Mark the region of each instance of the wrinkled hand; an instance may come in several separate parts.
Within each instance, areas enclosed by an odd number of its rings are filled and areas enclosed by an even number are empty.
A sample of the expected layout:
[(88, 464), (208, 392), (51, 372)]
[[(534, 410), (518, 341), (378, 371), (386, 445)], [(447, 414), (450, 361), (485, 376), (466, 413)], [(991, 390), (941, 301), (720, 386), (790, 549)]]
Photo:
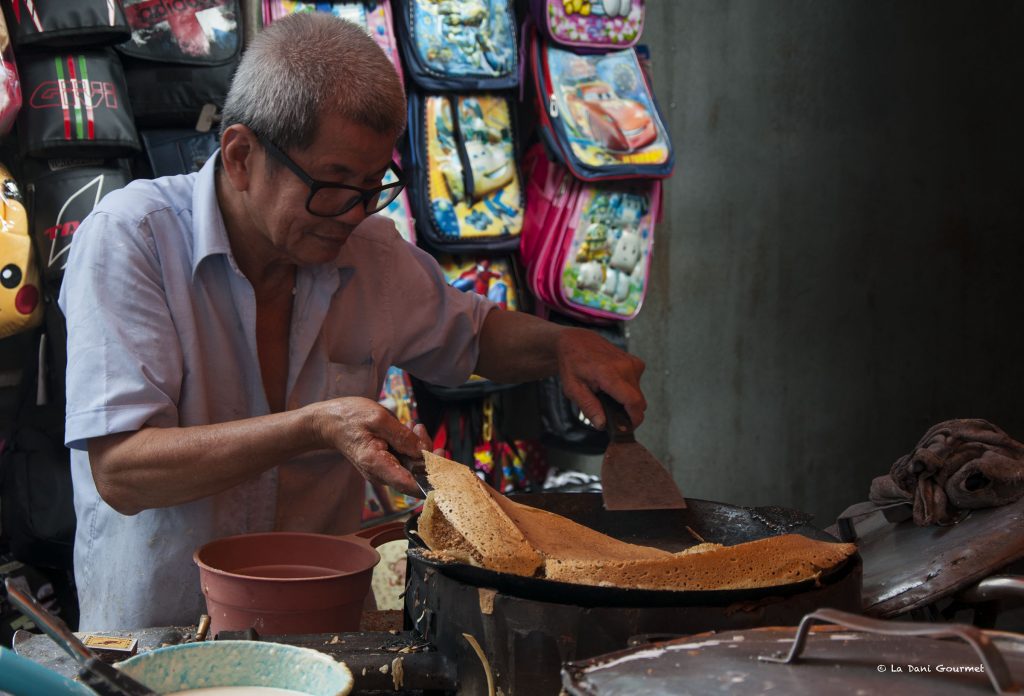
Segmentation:
[(647, 405), (639, 384), (646, 365), (642, 360), (619, 349), (595, 332), (576, 328), (568, 328), (559, 335), (557, 349), (560, 379), (566, 396), (579, 406), (584, 415), (598, 428), (604, 428), (606, 424), (604, 411), (596, 394), (603, 391), (624, 406), (635, 428), (642, 423)]
[(336, 450), (342, 454), (372, 483), (389, 485), (403, 493), (420, 497), (422, 494), (411, 474), (399, 461), (393, 452), (418, 460), (423, 450), (431, 450), (432, 446), (425, 427), (419, 423), (411, 429), (402, 424), (392, 413), (375, 401), (360, 397), (344, 397), (314, 404), (308, 407), (324, 447)]

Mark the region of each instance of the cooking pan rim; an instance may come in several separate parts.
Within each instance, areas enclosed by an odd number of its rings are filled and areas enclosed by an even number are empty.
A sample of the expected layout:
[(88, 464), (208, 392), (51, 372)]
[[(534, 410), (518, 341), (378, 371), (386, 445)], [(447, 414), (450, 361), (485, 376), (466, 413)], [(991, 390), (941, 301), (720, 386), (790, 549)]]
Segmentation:
[[(413, 514), (405, 523), (406, 537), (409, 541), (408, 557), (410, 563), (421, 563), (450, 578), (473, 586), (489, 588), (518, 598), (589, 607), (610, 607), (633, 608), (656, 606), (724, 606), (776, 597), (787, 597), (837, 584), (862, 565), (860, 554), (856, 551), (836, 565), (817, 576), (796, 582), (753, 588), (738, 588), (707, 590), (657, 590), (568, 583), (544, 578), (521, 576), (492, 570), (455, 561), (444, 561), (424, 557), (423, 552), (429, 550), (417, 532), (419, 514)], [(840, 543), (834, 536), (816, 528), (811, 528), (817, 533)], [(746, 509), (738, 506), (710, 501), (699, 501), (740, 509)], [(762, 538), (789, 533), (800, 533), (796, 528), (791, 532), (767, 534)]]

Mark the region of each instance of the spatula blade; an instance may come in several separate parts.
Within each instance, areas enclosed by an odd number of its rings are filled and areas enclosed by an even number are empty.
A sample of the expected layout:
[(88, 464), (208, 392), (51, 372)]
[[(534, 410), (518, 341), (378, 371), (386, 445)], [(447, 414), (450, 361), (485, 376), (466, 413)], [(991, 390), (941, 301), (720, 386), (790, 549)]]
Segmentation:
[(601, 471), (603, 503), (606, 510), (631, 510), (686, 509), (686, 502), (671, 474), (657, 458), (640, 443), (611, 443), (606, 451)]
[(409, 469), (413, 477), (425, 498), (428, 493), (434, 489), (428, 480), (426, 466), (424, 461), (420, 460), (411, 463)]
[(428, 479), (425, 461), (421, 456), (417, 459), (397, 452), (392, 447), (388, 450), (398, 459), (399, 463), (411, 473), (424, 498), (433, 488)]
[(636, 441), (632, 422), (624, 407), (607, 394), (602, 392), (598, 396), (605, 413), (609, 440), (603, 462), (601, 475), (604, 507), (608, 510), (637, 510), (686, 509), (686, 502), (671, 474), (657, 458), (645, 447)]

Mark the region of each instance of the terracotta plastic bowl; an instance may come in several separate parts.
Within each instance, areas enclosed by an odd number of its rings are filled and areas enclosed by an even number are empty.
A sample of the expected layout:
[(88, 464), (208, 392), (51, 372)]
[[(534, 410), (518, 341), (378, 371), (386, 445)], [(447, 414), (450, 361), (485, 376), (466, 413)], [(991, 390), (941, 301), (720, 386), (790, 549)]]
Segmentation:
[(209, 641), (165, 647), (141, 654), (120, 663), (117, 667), (158, 693), (169, 694), (190, 689), (233, 686), (238, 687), (272, 687), (291, 690), (312, 696), (345, 696), (352, 690), (353, 676), (346, 665), (311, 649), (287, 645), (254, 641)]
[(403, 522), (394, 522), (345, 536), (282, 532), (242, 535), (215, 540), (197, 549), (194, 559), (199, 568), (201, 588), (205, 597), (213, 634), (226, 630), (243, 630), (254, 628), (262, 635), (317, 633), (358, 630), (361, 616), (371, 584), (373, 568), (381, 559), (374, 546), (404, 537)]

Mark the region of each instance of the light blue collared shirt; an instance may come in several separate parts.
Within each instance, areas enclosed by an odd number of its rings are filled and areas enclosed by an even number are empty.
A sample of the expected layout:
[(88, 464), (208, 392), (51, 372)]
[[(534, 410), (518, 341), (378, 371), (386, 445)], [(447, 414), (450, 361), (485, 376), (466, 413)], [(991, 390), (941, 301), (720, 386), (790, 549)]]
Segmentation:
[[(122, 516), (99, 498), (85, 449), (89, 438), (148, 427), (181, 427), (220, 423), (269, 413), (257, 355), (255, 294), (233, 257), (214, 189), (216, 155), (196, 174), (133, 182), (103, 199), (75, 233), (59, 302), (67, 318), (68, 340), (66, 443), (72, 448), (71, 463), (78, 523), (74, 556), (83, 631), (195, 623), (204, 608), (192, 551), (213, 538), (274, 529), (343, 534), (357, 529), (365, 486), (358, 472), (337, 452), (317, 452), (291, 459), (242, 484), (214, 496), (171, 507), (146, 510), (134, 516)], [(478, 296), (450, 289), (432, 257), (404, 241), (387, 218), (372, 215), (353, 232), (334, 264), (298, 269), (290, 339), (286, 402), (288, 410), (339, 396), (377, 397), (388, 366), (397, 365), (426, 380), (451, 386), (464, 382), (477, 362), (479, 330), (493, 305)]]

